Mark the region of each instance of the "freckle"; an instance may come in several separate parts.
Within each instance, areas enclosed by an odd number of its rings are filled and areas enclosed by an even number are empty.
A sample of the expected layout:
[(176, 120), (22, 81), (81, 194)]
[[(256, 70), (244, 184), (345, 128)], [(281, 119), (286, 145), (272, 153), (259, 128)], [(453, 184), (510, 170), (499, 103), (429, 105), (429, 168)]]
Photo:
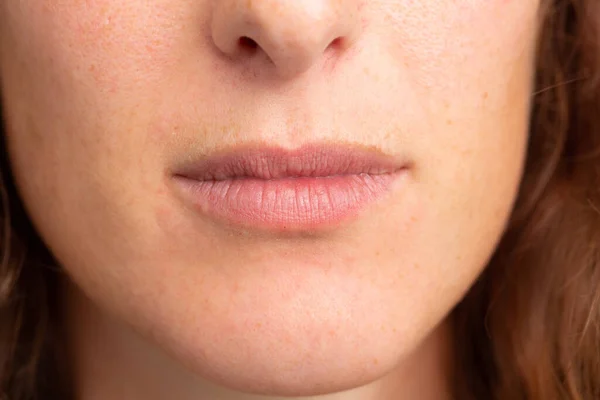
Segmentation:
[(373, 358), (373, 363), (374, 365), (378, 365), (379, 362), (377, 358), (375, 358), (374, 360)]
[(447, 122), (447, 125), (452, 125), (453, 123), (454, 122), (450, 119), (449, 119), (445, 122)]
[(488, 97), (488, 92), (484, 92), (483, 97), (483, 99), (487, 99)]
[(367, 26), (368, 21), (367, 18), (362, 17), (361, 20), (361, 28), (364, 30)]

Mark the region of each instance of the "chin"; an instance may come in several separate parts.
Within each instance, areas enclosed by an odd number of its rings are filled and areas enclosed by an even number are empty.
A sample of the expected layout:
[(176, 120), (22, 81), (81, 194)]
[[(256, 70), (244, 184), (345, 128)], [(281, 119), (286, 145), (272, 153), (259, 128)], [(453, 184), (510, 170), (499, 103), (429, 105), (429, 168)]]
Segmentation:
[[(155, 349), (163, 349), (176, 364), (184, 366), (193, 377), (214, 386), (216, 391), (231, 391), (274, 396), (311, 396), (350, 390), (378, 381), (401, 366), (416, 363), (407, 361), (434, 328), (435, 322), (442, 318), (433, 310), (428, 318), (420, 307), (392, 290), (387, 291), (367, 282), (338, 274), (327, 274), (322, 271), (304, 271), (302, 279), (290, 279), (288, 274), (268, 275), (270, 285), (258, 290), (238, 288), (234, 291), (227, 290), (227, 301), (222, 301), (221, 293), (213, 292), (213, 299), (181, 289), (176, 298), (164, 297), (150, 316), (153, 322), (138, 326), (142, 334)], [(183, 298), (190, 307), (181, 307)], [(412, 306), (398, 307), (402, 303)]]

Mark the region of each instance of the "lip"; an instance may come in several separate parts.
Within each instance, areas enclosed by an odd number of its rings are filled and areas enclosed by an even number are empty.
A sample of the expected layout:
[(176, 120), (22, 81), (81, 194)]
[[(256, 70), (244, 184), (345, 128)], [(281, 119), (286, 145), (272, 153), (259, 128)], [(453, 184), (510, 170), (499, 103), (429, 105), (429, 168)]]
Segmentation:
[(292, 151), (275, 147), (235, 148), (183, 164), (176, 169), (173, 176), (186, 200), (202, 215), (232, 225), (274, 231), (307, 231), (336, 226), (359, 217), (362, 211), (385, 196), (390, 190), (394, 182), (406, 173), (409, 164), (374, 149), (360, 146), (337, 146), (320, 144), (304, 146)]

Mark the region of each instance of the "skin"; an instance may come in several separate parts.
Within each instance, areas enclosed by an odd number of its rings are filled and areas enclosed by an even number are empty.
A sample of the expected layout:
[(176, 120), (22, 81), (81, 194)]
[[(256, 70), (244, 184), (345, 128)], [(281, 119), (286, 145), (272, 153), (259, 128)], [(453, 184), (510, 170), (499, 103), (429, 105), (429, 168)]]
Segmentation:
[[(152, 0), (8, 0), (0, 3), (0, 79), (7, 145), (16, 184), (33, 222), (66, 273), (65, 304), (78, 399), (254, 399), (308, 396), (325, 399), (443, 399), (449, 396), (450, 362), (448, 315), (486, 265), (505, 228), (521, 179), (527, 137), (539, 2), (534, 0), (367, 0)], [(227, 226), (185, 207), (169, 173), (178, 162), (238, 144), (265, 144), (290, 149), (322, 142), (359, 144), (411, 161), (407, 177), (379, 201), (364, 209), (358, 217), (327, 230), (288, 235)], [(254, 53), (237, 45), (243, 35), (259, 44)]]

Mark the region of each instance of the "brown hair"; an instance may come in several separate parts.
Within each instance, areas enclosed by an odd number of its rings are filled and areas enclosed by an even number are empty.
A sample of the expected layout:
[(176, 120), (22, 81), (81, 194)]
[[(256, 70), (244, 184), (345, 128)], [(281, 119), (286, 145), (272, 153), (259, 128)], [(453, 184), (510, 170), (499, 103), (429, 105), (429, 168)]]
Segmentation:
[[(548, 0), (543, 4), (537, 56), (536, 89), (532, 111), (527, 163), (519, 196), (508, 227), (498, 248), (488, 266), (453, 313), (458, 376), (456, 398), (513, 400), (600, 399), (600, 2), (596, 0)], [(18, 197), (12, 180), (6, 152), (2, 146), (0, 157), (0, 399), (19, 400), (49, 398), (70, 399), (66, 370), (61, 365), (60, 339), (57, 288), (59, 269), (33, 228)]]

